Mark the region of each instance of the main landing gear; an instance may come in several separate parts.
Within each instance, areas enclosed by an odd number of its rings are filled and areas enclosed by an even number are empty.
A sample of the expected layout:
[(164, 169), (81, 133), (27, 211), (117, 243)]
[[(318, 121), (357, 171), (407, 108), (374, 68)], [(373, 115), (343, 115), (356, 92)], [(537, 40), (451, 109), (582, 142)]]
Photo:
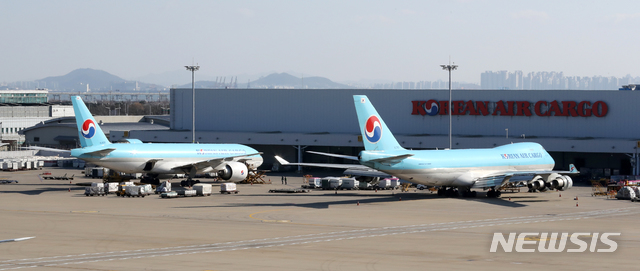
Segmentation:
[(437, 194), (442, 197), (456, 197), (460, 196), (465, 197), (476, 197), (477, 194), (476, 191), (471, 191), (471, 189), (466, 187), (458, 189), (457, 189), (453, 187), (446, 188), (448, 187), (441, 187), (440, 189), (439, 187)]
[(501, 196), (501, 192), (498, 190), (496, 190), (492, 188), (488, 191), (487, 192), (487, 197), (492, 198), (497, 198)]
[(200, 180), (194, 180), (190, 178), (189, 178), (186, 180), (181, 181), (181, 186), (184, 187), (191, 187), (195, 184), (200, 183)]

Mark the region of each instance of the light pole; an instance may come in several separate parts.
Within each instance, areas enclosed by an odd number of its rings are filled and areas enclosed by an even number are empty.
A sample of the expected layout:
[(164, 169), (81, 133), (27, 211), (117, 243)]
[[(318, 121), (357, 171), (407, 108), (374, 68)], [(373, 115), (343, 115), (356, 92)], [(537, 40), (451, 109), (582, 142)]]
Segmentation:
[(195, 66), (185, 66), (186, 69), (192, 72), (192, 143), (195, 143), (195, 84), (194, 77), (195, 71), (199, 70), (199, 66), (197, 65)]
[(441, 66), (443, 70), (448, 70), (449, 74), (449, 101), (448, 105), (449, 125), (449, 149), (452, 149), (452, 89), (451, 76), (451, 72), (452, 70), (456, 70), (458, 66), (449, 64), (450, 65), (439, 65)]

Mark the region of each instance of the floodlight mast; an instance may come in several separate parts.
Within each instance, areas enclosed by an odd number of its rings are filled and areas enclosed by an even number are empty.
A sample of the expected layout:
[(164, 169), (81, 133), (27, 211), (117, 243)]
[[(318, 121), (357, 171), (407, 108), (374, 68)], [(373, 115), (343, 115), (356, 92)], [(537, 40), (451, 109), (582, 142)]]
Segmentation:
[(449, 64), (450, 65), (439, 65), (441, 66), (443, 70), (448, 70), (449, 76), (449, 101), (448, 105), (449, 125), (449, 149), (452, 149), (452, 91), (451, 72), (452, 70), (456, 70), (458, 66)]
[(195, 66), (185, 66), (186, 69), (192, 72), (192, 143), (195, 143), (195, 83), (194, 78), (195, 71), (199, 70), (200, 67), (197, 65)]

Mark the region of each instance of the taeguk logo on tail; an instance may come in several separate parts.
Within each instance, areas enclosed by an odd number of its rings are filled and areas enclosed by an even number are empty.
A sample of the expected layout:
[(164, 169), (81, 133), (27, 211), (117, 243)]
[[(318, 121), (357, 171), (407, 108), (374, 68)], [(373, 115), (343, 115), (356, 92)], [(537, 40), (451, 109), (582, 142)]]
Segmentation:
[(380, 120), (374, 115), (372, 115), (367, 119), (365, 127), (365, 136), (367, 140), (371, 143), (376, 143), (381, 139), (382, 129)]
[(96, 130), (96, 126), (94, 122), (90, 119), (88, 119), (83, 122), (82, 129), (81, 133), (83, 137), (88, 139), (92, 138), (95, 134)]

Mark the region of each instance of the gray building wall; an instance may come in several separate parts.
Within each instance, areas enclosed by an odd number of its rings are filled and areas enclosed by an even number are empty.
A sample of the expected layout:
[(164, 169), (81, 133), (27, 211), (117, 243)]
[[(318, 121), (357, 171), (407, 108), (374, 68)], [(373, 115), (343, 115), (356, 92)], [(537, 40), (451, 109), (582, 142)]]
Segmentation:
[[(448, 90), (374, 90), (351, 89), (196, 89), (196, 131), (258, 132), (309, 133), (333, 133), (360, 134), (352, 96), (358, 94), (367, 95), (393, 133), (397, 135), (448, 135), (449, 116), (445, 115), (430, 116), (412, 115), (412, 101), (425, 101), (433, 99), (440, 101), (448, 101)], [(499, 101), (527, 101), (531, 103), (530, 112), (534, 112), (534, 104), (538, 101), (588, 101), (592, 103), (602, 101), (608, 105), (608, 114), (603, 117), (570, 117), (554, 116), (548, 117), (534, 116), (487, 116), (453, 115), (453, 134), (460, 136), (506, 136), (506, 128), (511, 136), (538, 137), (630, 139), (640, 139), (640, 126), (635, 124), (640, 108), (636, 105), (640, 92), (630, 91), (581, 91), (465, 90), (454, 90), (453, 100), (489, 101), (492, 108)], [(172, 89), (171, 94), (171, 128), (175, 130), (191, 130), (191, 89)]]

